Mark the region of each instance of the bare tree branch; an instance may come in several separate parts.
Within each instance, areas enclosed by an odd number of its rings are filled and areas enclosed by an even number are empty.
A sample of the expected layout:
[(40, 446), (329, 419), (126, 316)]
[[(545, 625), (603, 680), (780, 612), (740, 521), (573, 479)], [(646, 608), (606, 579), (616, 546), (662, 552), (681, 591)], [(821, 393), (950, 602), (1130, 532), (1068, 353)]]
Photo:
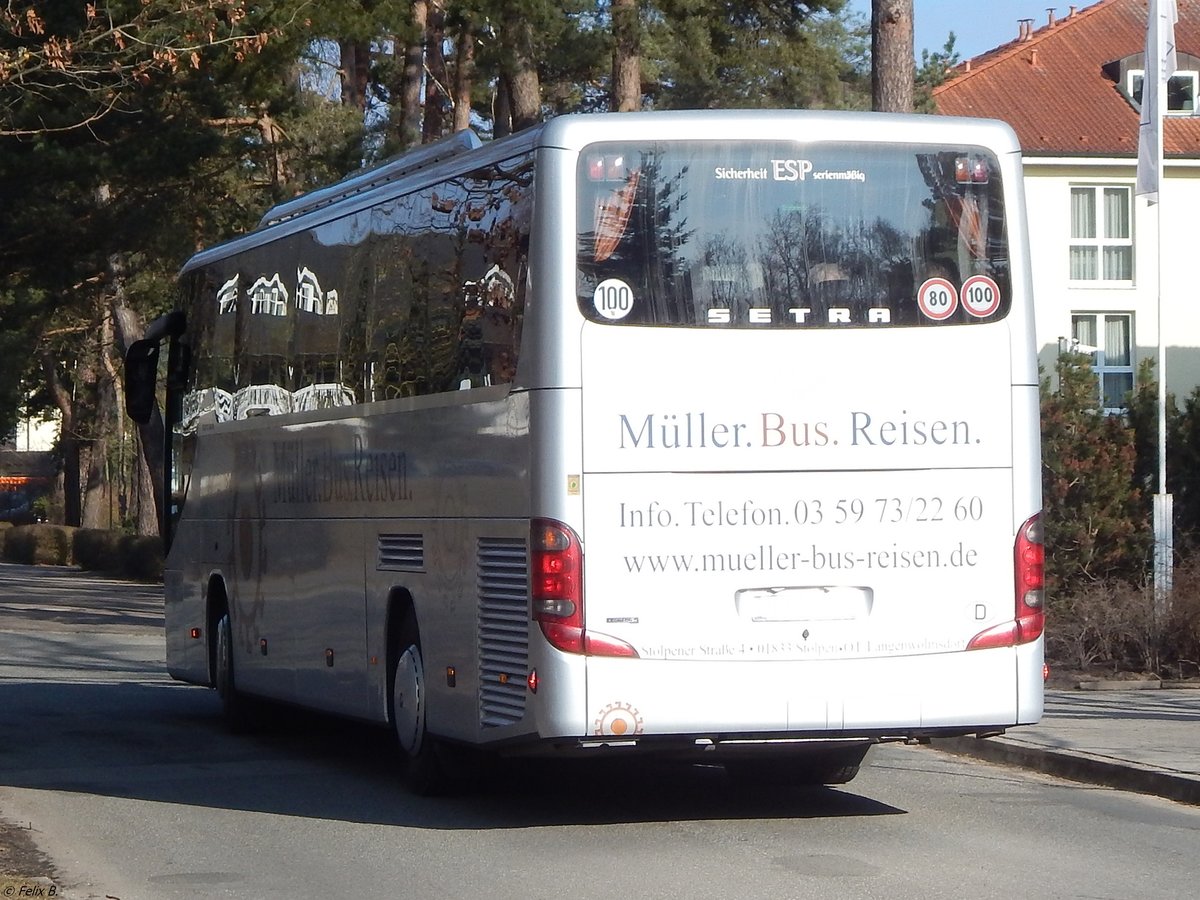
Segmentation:
[[(262, 50), (271, 39), (298, 22), (305, 3), (300, 4), (286, 23), (269, 26), (255, 21), (249, 0), (143, 0), (128, 21), (116, 21), (102, 2), (87, 2), (73, 25), (58, 25), (56, 31), (41, 14), (41, 4), (11, 0), (0, 8), (0, 136), (21, 137), (87, 128), (114, 112), (134, 110), (137, 89), (186, 68), (200, 69), (214, 48), (230, 54), (239, 61)], [(34, 109), (45, 102), (65, 117), (63, 122), (48, 121)]]

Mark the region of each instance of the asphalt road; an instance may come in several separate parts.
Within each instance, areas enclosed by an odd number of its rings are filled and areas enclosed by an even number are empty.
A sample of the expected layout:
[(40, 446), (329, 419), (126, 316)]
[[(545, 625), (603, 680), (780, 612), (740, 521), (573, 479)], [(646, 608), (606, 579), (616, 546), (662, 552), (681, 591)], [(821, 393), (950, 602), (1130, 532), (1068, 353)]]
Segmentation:
[(155, 590), (60, 572), (0, 565), (0, 815), (41, 848), (59, 896), (79, 898), (312, 898), (385, 895), (409, 898), (609, 898), (626, 894), (652, 898), (1090, 897), (1193, 897), (1200, 879), (1200, 810), (1149, 797), (1075, 784), (914, 747), (876, 747), (859, 779), (839, 790), (748, 789), (731, 783), (718, 768), (660, 769), (531, 765), (502, 767), (493, 783), (470, 795), (437, 799), (416, 798), (402, 786), (388, 736), (371, 728), (303, 714), (281, 714), (255, 735), (227, 735), (212, 692), (172, 683), (162, 671), (161, 603)]

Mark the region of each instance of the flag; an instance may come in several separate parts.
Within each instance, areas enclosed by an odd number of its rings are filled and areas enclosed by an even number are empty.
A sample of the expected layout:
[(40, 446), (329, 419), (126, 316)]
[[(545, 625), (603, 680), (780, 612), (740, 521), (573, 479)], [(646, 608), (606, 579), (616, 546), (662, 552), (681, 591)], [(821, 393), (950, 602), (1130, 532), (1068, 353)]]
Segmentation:
[(1177, 67), (1174, 27), (1178, 19), (1176, 0), (1149, 0), (1139, 131), (1136, 194), (1147, 198), (1150, 203), (1157, 203), (1163, 152), (1162, 143), (1162, 116), (1164, 111), (1160, 105), (1164, 89)]

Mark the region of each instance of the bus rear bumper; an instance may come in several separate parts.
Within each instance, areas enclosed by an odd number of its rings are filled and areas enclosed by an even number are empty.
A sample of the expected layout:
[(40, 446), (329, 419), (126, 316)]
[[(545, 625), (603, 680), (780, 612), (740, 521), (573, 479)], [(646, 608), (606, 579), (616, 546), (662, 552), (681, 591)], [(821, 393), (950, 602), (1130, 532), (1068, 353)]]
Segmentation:
[(557, 709), (540, 705), (537, 717), (541, 738), (568, 738), (572, 743), (617, 746), (621, 743), (681, 739), (684, 744), (823, 739), (912, 740), (972, 734), (990, 735), (1018, 725), (1036, 723), (1042, 714), (1041, 640), (1025, 646), (960, 652), (875, 658), (793, 661), (719, 661), (588, 658), (585, 720), (581, 724), (578, 707)]

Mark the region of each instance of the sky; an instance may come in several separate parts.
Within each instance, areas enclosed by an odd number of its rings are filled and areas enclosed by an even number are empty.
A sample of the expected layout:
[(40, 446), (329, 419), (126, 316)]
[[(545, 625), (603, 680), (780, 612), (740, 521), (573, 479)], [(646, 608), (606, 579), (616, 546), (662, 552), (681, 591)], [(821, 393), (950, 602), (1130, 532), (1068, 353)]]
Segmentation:
[[(1056, 18), (1068, 16), (1070, 3), (1053, 0), (914, 0), (914, 46), (916, 58), (919, 64), (922, 50), (936, 51), (942, 49), (951, 30), (956, 34), (956, 50), (962, 59), (968, 59), (1015, 39), (1018, 35), (1018, 21), (1023, 18), (1032, 19), (1035, 30), (1047, 24), (1047, 8), (1056, 7)], [(869, 23), (871, 16), (871, 0), (849, 0), (848, 8), (862, 14)], [(1072, 0), (1080, 10), (1092, 5), (1096, 0)]]

